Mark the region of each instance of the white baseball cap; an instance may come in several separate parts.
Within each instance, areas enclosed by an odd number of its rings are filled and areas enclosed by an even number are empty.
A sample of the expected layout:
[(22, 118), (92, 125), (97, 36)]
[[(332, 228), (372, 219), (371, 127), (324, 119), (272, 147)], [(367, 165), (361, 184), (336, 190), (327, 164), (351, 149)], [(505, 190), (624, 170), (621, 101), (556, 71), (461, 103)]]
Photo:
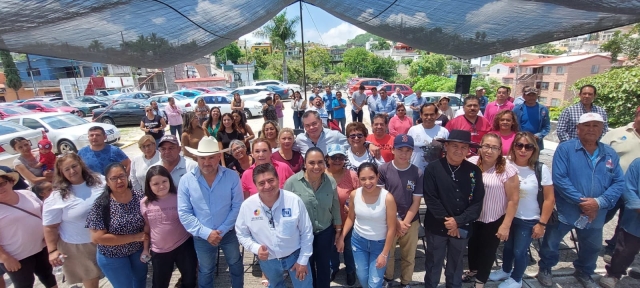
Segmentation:
[(595, 121), (604, 123), (604, 119), (603, 118), (600, 114), (591, 112), (590, 113), (586, 113), (581, 115), (579, 119), (578, 124), (580, 124), (588, 122)]

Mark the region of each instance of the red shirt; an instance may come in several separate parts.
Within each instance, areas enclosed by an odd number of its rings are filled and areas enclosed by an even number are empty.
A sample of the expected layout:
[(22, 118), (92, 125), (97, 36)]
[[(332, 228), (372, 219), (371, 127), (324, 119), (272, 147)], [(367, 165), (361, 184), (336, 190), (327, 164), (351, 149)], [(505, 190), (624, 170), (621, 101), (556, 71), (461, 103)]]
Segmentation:
[(54, 170), (54, 166), (56, 161), (56, 157), (54, 153), (50, 152), (45, 154), (41, 153), (40, 152), (39, 163), (43, 164), (42, 168), (44, 169), (42, 170)]
[(487, 120), (487, 119), (481, 116), (477, 116), (475, 123), (471, 123), (464, 115), (462, 116), (456, 117), (448, 122), (445, 128), (450, 132), (453, 130), (463, 130), (471, 132), (471, 141), (480, 144), (483, 136), (492, 130), (492, 127)]
[(385, 162), (389, 162), (393, 160), (394, 159), (393, 150), (393, 146), (394, 138), (387, 134), (381, 139), (377, 139), (374, 134), (371, 134), (367, 136), (366, 141), (367, 141), (374, 144), (380, 148), (381, 155), (383, 159)]
[[(257, 194), (257, 189), (254, 183), (253, 178), (253, 171), (257, 165), (253, 163), (248, 169), (244, 171), (242, 175), (241, 180), (242, 189), (245, 195), (245, 198), (251, 195)], [(288, 164), (283, 163), (279, 161), (271, 161), (278, 175), (279, 181), (279, 186), (281, 189), (288, 178), (294, 175), (293, 171), (291, 169)], [(245, 193), (249, 192), (249, 195)]]

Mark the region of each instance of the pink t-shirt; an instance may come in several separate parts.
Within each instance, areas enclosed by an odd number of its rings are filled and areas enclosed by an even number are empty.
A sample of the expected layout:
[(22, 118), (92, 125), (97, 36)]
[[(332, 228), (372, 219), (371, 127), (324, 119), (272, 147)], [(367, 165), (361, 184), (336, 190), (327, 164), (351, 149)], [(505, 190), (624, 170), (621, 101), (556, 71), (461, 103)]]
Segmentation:
[(42, 223), (42, 202), (37, 198), (33, 192), (26, 190), (15, 190), (19, 197), (19, 201), (15, 206), (30, 212), (41, 218), (38, 218), (10, 206), (0, 205), (0, 226), (3, 230), (0, 234), (0, 245), (6, 252), (17, 260), (21, 260), (39, 252), (45, 247), (44, 235)]
[(506, 157), (509, 153), (512, 144), (515, 138), (516, 133), (515, 132), (511, 132), (511, 133), (507, 135), (503, 135), (498, 131), (492, 131), (492, 133), (494, 133), (500, 136), (501, 137), (502, 147), (502, 155)]
[(166, 253), (172, 251), (178, 247), (191, 237), (179, 220), (177, 206), (177, 194), (169, 194), (164, 198), (145, 204), (147, 197), (140, 200), (140, 210), (143, 217), (148, 223), (150, 227), (151, 250), (157, 253)]
[(359, 180), (355, 171), (345, 169), (346, 173), (341, 179), (339, 183), (337, 183), (337, 190), (339, 198), (340, 208), (340, 212), (343, 224), (344, 224), (348, 215), (345, 211), (344, 208), (346, 201), (349, 197), (351, 192), (359, 187)]
[(513, 102), (507, 101), (502, 105), (500, 105), (495, 101), (492, 102), (488, 103), (485, 109), (484, 116), (489, 122), (491, 126), (492, 125), (495, 117), (499, 111), (504, 110), (513, 110), (514, 106)]
[(413, 120), (406, 116), (405, 115), (404, 119), (401, 119), (397, 116), (393, 116), (395, 117), (392, 117), (389, 123), (389, 134), (393, 137), (394, 137), (400, 134), (407, 134), (408, 130), (412, 127), (413, 122), (411, 121)]
[[(249, 195), (253, 195), (257, 193), (257, 189), (253, 181), (253, 171), (257, 164), (252, 164), (248, 169), (243, 172), (241, 179), (242, 188), (243, 192), (248, 192), (249, 192)], [(292, 170), (288, 164), (283, 163), (279, 161), (271, 161), (278, 175), (279, 181), (279, 186), (281, 189), (288, 178), (294, 175)]]

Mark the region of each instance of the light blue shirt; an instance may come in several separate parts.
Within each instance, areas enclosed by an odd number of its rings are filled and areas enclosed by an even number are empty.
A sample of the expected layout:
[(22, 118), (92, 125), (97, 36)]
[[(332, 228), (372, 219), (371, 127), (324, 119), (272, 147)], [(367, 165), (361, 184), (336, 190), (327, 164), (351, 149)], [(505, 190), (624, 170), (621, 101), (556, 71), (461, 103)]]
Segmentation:
[(627, 232), (637, 237), (640, 237), (640, 219), (640, 215), (637, 211), (640, 207), (640, 158), (636, 158), (630, 165), (627, 170), (625, 177), (626, 183), (626, 188), (622, 196), (625, 203), (625, 213), (622, 214), (621, 227)]
[(206, 240), (213, 230), (220, 230), (222, 236), (234, 228), (236, 220), (238, 216), (241, 205), (244, 199), (239, 176), (235, 171), (219, 166), (216, 178), (210, 187), (198, 168), (196, 168), (183, 176), (178, 187), (178, 212), (180, 221), (188, 232), (193, 235)]
[(333, 111), (332, 107), (333, 101), (336, 97), (331, 93), (325, 93), (323, 97), (323, 100), (325, 105), (325, 109), (328, 111)]
[(335, 130), (324, 128), (319, 138), (317, 143), (313, 143), (306, 132), (301, 134), (296, 137), (294, 145), (292, 149), (299, 152), (304, 156), (306, 154), (307, 150), (313, 147), (317, 147), (322, 150), (325, 155), (327, 154), (327, 147), (332, 144), (337, 144), (342, 146), (347, 147), (348, 144), (346, 136)]
[(387, 98), (383, 100), (381, 96), (376, 102), (376, 106), (375, 110), (374, 110), (376, 114), (381, 113), (387, 113), (389, 119), (395, 116), (395, 111), (397, 103), (396, 102), (395, 98), (391, 97), (387, 97)]

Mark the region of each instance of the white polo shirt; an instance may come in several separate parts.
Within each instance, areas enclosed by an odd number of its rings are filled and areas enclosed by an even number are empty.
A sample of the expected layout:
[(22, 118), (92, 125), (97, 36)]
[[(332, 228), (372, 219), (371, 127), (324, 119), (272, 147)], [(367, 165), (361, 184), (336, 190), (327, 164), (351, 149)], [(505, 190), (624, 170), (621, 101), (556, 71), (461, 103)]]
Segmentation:
[[(297, 263), (301, 265), (307, 265), (309, 258), (313, 252), (313, 228), (303, 202), (296, 194), (281, 189), (279, 198), (270, 209), (260, 201), (259, 193), (251, 196), (242, 203), (235, 225), (237, 238), (244, 247), (257, 255), (261, 245), (266, 245), (269, 253), (268, 259), (285, 258), (300, 248), (300, 252)], [(272, 218), (274, 227), (269, 224)], [(271, 211), (271, 216), (267, 212)]]

